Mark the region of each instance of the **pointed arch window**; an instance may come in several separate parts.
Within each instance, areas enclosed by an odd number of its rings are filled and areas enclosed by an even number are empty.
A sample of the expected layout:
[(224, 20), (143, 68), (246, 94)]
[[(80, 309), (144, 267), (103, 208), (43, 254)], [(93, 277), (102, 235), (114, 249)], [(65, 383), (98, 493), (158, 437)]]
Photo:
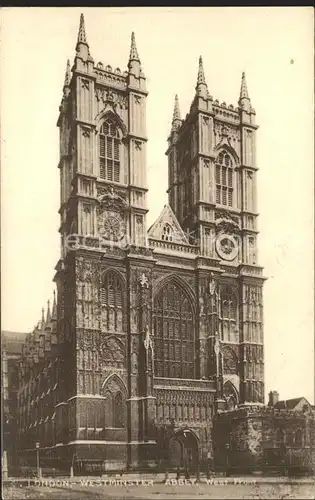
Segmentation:
[(237, 302), (235, 294), (233, 292), (230, 287), (227, 287), (223, 290), (221, 298), (222, 304), (222, 313), (223, 319), (236, 321), (237, 315)]
[(154, 351), (155, 373), (157, 377), (180, 378), (194, 378), (195, 372), (194, 320), (192, 306), (185, 292), (180, 287), (173, 283), (169, 283), (163, 287), (154, 299)]
[(100, 291), (100, 298), (102, 309), (102, 328), (108, 331), (123, 331), (123, 316), (124, 312), (123, 301), (123, 286), (121, 278), (114, 272), (110, 271), (105, 276)]
[(170, 224), (167, 223), (163, 226), (162, 231), (161, 238), (162, 240), (172, 242), (173, 238), (173, 229)]
[(117, 390), (113, 392), (109, 391), (106, 391), (105, 396), (105, 427), (112, 428), (125, 428), (125, 410), (124, 412), (125, 403), (123, 395), (120, 390)]
[(121, 147), (120, 130), (115, 120), (108, 118), (103, 124), (100, 130), (99, 137), (99, 156), (100, 178), (109, 181), (120, 182), (121, 160)]
[(238, 342), (237, 319), (237, 299), (236, 295), (230, 286), (226, 286), (222, 289), (221, 298), (221, 308), (223, 335), (223, 340), (231, 342)]
[(216, 203), (222, 205), (229, 207), (232, 207), (233, 203), (233, 163), (231, 158), (229, 154), (225, 151), (221, 151), (218, 156), (216, 162)]
[(121, 392), (120, 391), (115, 394), (115, 395), (113, 399), (113, 423), (115, 428), (120, 428), (124, 427), (124, 416), (123, 401), (123, 397)]

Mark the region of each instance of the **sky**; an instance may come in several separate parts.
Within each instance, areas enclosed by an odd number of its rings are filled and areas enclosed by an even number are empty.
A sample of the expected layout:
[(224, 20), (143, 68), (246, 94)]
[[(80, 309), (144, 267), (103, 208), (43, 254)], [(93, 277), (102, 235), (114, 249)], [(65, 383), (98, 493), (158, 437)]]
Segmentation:
[(246, 71), (248, 89), (259, 127), (257, 134), (259, 237), (259, 262), (268, 278), (264, 288), (265, 348), (265, 373), (266, 391), (277, 389), (282, 399), (303, 395), (314, 404), (314, 176), (314, 120), (314, 68), (313, 49), (314, 15), (311, 7), (227, 8), (220, 7), (188, 8), (175, 7), (117, 8), (1, 8), (1, 141), (2, 330), (30, 331), (41, 317), (41, 309), (52, 296), (54, 268), (59, 258), (59, 131), (56, 127), (67, 58), (73, 61), (78, 30), (80, 12), (84, 13), (87, 37), (93, 59), (125, 70), (128, 62), (131, 32), (135, 30), (137, 46), (149, 92), (147, 103), (147, 134), (149, 138), (147, 154), (149, 193), (148, 227), (155, 221), (167, 200), (167, 174), (166, 141), (170, 128), (175, 93), (179, 95), (182, 117), (188, 112), (196, 83), (199, 55), (203, 56), (205, 75), (210, 93), (214, 98), (237, 106), (242, 71)]

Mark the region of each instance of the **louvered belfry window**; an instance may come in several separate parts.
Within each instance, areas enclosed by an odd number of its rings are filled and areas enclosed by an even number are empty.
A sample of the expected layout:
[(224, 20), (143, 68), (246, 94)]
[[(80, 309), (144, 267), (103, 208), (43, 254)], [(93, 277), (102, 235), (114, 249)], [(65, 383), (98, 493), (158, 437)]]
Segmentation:
[(120, 151), (121, 143), (119, 129), (114, 120), (108, 119), (102, 125), (99, 135), (99, 156), (100, 174), (100, 178), (109, 181), (120, 182), (120, 165), (121, 155)]
[(216, 162), (216, 203), (222, 205), (229, 207), (232, 207), (233, 203), (233, 166), (231, 158), (229, 154), (224, 151), (221, 151), (218, 156)]
[(105, 330), (110, 331), (122, 331), (123, 327), (123, 289), (120, 277), (115, 272), (109, 272), (105, 275), (100, 292), (100, 298), (102, 309), (102, 314)]
[(184, 378), (189, 379), (194, 378), (195, 357), (194, 338), (194, 329), (193, 312), (191, 304), (186, 294), (180, 287), (173, 283), (169, 283), (162, 288), (155, 298), (154, 303), (154, 351), (155, 375), (159, 377), (176, 378)]

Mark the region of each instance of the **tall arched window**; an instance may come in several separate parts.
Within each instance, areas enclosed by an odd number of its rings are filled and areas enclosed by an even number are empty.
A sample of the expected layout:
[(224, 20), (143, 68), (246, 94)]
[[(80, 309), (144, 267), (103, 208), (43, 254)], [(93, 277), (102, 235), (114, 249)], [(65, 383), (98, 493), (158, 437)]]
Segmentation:
[(222, 205), (229, 207), (232, 207), (233, 203), (233, 167), (232, 160), (229, 154), (225, 151), (221, 151), (218, 156), (216, 162), (216, 203)]
[(193, 378), (195, 375), (195, 369), (194, 326), (192, 306), (186, 294), (180, 287), (173, 283), (169, 283), (161, 289), (154, 300), (154, 339), (155, 353), (154, 357), (155, 363), (155, 374), (160, 377), (179, 378)]
[(102, 125), (99, 135), (99, 156), (100, 174), (100, 178), (110, 181), (119, 182), (120, 180), (120, 169), (121, 155), (120, 148), (121, 144), (119, 128), (115, 120), (108, 118)]
[(223, 286), (221, 294), (221, 311), (222, 319), (223, 341), (236, 342), (238, 341), (237, 318), (237, 299), (236, 295), (233, 291), (230, 286)]
[(173, 229), (170, 224), (166, 223), (163, 227), (161, 237), (161, 239), (165, 241), (170, 241), (170, 243), (173, 239)]
[(100, 292), (100, 297), (102, 309), (102, 328), (108, 331), (123, 331), (123, 287), (121, 278), (114, 272), (111, 271), (105, 274)]
[(113, 423), (115, 428), (120, 428), (124, 427), (124, 417), (123, 398), (122, 394), (119, 390), (115, 395), (113, 399)]
[(106, 391), (105, 396), (105, 427), (110, 428), (125, 428), (125, 403), (123, 395), (121, 391), (116, 389), (115, 392)]

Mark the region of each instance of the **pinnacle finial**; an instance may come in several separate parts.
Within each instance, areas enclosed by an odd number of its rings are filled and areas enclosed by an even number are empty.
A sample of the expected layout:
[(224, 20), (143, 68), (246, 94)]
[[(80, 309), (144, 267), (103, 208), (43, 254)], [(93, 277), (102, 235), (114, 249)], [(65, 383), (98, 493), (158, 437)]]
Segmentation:
[(50, 304), (50, 300), (48, 300), (47, 303), (47, 309), (46, 320), (46, 324), (48, 324), (49, 323), (51, 319)]
[(172, 131), (176, 130), (180, 125), (181, 123), (181, 117), (180, 112), (178, 95), (176, 93), (175, 98), (174, 109), (173, 113), (172, 126)]
[(65, 77), (64, 83), (64, 87), (65, 87), (69, 86), (71, 79), (71, 73), (70, 60), (68, 59), (67, 61)]
[(83, 43), (87, 44), (86, 34), (85, 29), (85, 24), (84, 17), (83, 13), (81, 13), (80, 18), (80, 23), (79, 27), (78, 38), (77, 43)]
[(39, 323), (40, 327), (39, 325), (39, 329), (44, 330), (45, 326), (45, 311), (43, 306), (42, 311), (42, 317), (40, 322)]
[(133, 32), (132, 31), (131, 38), (131, 46), (130, 50), (129, 63), (132, 61), (138, 61), (140, 64), (140, 61), (136, 45), (135, 37), (135, 33)]
[(240, 91), (240, 100), (244, 98), (249, 99), (248, 91), (247, 86), (245, 72), (242, 72), (241, 88)]
[(202, 56), (200, 56), (199, 59), (198, 78), (197, 76), (197, 85), (204, 84), (206, 84), (205, 79)]
[(51, 318), (54, 320), (58, 319), (57, 318), (57, 308), (56, 297), (56, 293), (54, 289), (53, 294), (53, 302), (52, 313)]
[(208, 90), (205, 78), (202, 56), (200, 56), (199, 59), (199, 65), (198, 72), (196, 89), (196, 93), (200, 96), (206, 98), (208, 97)]

